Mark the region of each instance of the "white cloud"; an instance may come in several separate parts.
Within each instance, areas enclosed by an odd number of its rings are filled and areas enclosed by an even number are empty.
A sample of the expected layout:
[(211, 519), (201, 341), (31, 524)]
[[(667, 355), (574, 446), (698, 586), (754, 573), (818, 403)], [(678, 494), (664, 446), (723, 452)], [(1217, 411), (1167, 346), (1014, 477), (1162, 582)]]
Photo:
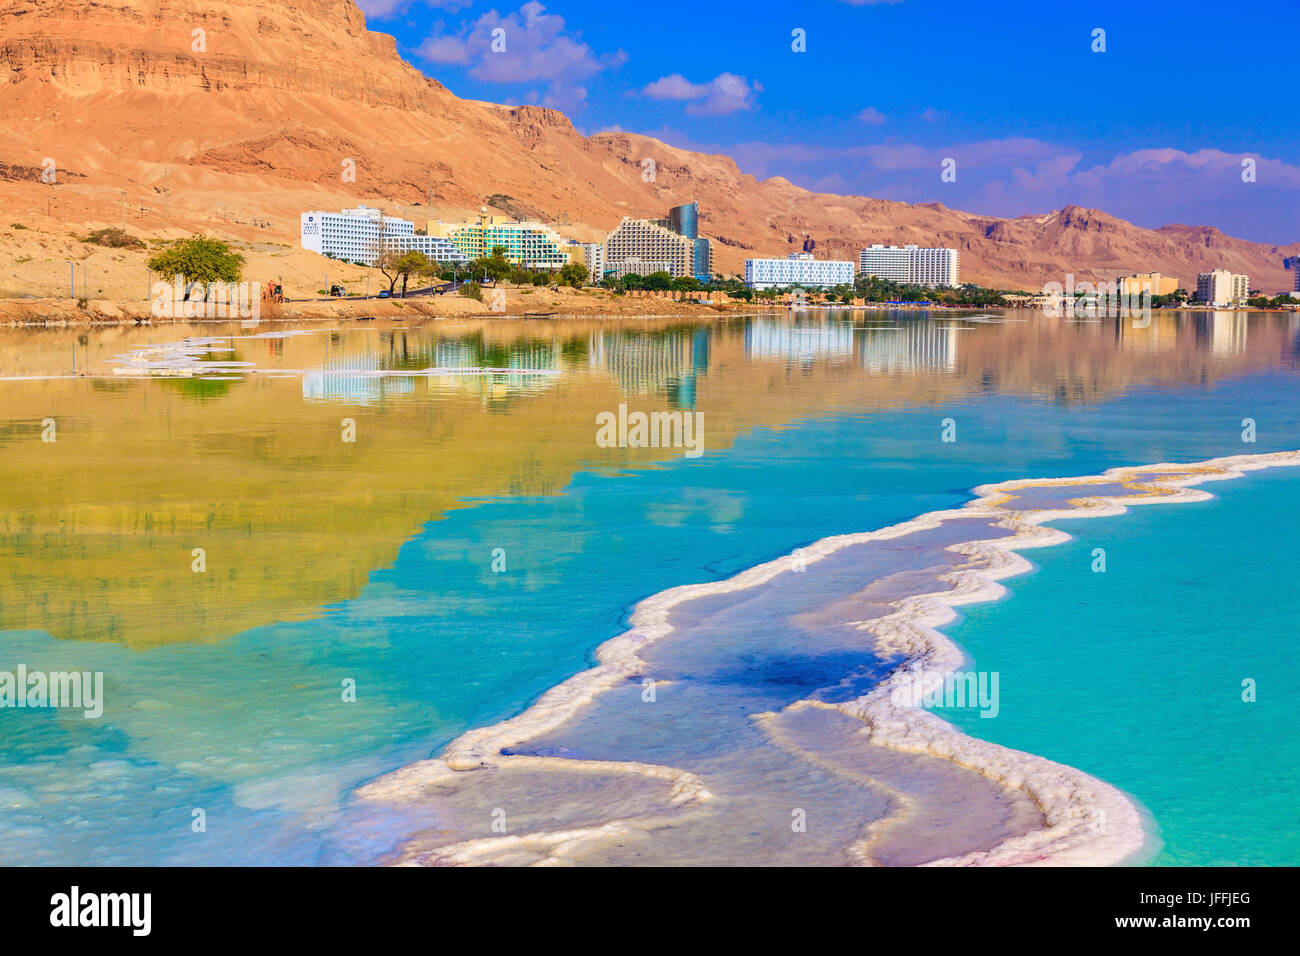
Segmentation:
[(745, 77), (725, 72), (710, 81), (702, 83), (692, 83), (680, 74), (670, 74), (650, 83), (641, 91), (644, 96), (655, 99), (689, 101), (686, 112), (693, 115), (721, 115), (755, 108), (754, 96), (763, 89), (757, 81), (750, 83)]
[(885, 115), (879, 110), (874, 107), (867, 107), (857, 114), (858, 120), (869, 125), (879, 125), (884, 123), (886, 119)]
[(504, 16), (493, 9), (453, 32), (442, 32), (442, 25), (417, 48), (416, 56), (428, 62), (447, 65), (470, 66), (469, 75), (480, 81), (498, 83), (541, 83), (546, 88), (544, 94), (531, 93), (524, 96), (527, 101), (540, 101), (545, 105), (571, 109), (581, 104), (588, 93), (583, 81), (605, 70), (617, 68), (627, 59), (622, 50), (599, 56), (575, 34), (566, 33), (564, 17), (546, 12), (544, 5), (534, 0), (521, 6), (517, 12)]

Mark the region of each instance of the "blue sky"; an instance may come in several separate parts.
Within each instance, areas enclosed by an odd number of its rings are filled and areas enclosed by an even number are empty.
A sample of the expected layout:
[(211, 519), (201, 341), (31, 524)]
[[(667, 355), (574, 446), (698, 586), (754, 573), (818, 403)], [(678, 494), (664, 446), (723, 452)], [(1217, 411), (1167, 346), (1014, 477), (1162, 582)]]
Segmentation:
[[(561, 108), (585, 134), (612, 128), (644, 133), (681, 147), (728, 154), (759, 178), (780, 175), (811, 189), (944, 205), (976, 213), (1005, 216), (1039, 213), (1071, 203), (1095, 207), (1148, 227), (1179, 223), (1215, 225), (1231, 235), (1279, 244), (1300, 240), (1300, 100), (1296, 75), (1300, 4), (1292, 0), (1234, 5), (1204, 0), (1142, 3), (1026, 3), (935, 0), (706, 3), (677, 0), (489, 4), (472, 0), (360, 0), (371, 28), (392, 34), (405, 58), (461, 96), (507, 103), (536, 103)], [(941, 181), (941, 163), (956, 160), (956, 182)], [(493, 52), (493, 29), (504, 30), (505, 52)], [(1254, 182), (1242, 181), (1244, 159), (1254, 160)], [(1096, 29), (1104, 29), (1104, 53), (1092, 50)], [(804, 31), (805, 51), (793, 50), (795, 29)]]

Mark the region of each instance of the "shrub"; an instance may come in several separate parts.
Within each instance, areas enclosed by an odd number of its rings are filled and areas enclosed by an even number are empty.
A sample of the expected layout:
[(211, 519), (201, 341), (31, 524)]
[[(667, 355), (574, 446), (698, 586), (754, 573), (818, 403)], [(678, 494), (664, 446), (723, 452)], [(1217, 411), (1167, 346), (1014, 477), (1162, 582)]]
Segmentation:
[(122, 229), (116, 226), (92, 231), (82, 242), (92, 244), (96, 244), (110, 248), (145, 249), (145, 243), (138, 238), (127, 233)]

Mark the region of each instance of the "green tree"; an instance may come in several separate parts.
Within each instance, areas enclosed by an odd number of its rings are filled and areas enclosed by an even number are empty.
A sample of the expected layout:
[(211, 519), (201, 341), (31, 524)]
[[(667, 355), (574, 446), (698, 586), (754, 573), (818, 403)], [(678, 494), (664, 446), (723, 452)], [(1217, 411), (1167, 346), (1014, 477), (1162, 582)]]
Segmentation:
[(588, 268), (582, 263), (569, 263), (560, 268), (559, 277), (561, 283), (577, 288), (581, 288), (588, 277)]
[(507, 279), (516, 267), (506, 257), (506, 248), (502, 246), (495, 246), (492, 251), (492, 255), (473, 260), (469, 265), (469, 270), (475, 277), (485, 277), (495, 283)]
[(393, 291), (398, 280), (402, 282), (402, 293), (404, 297), (410, 275), (428, 274), (434, 267), (423, 253), (415, 251), (400, 253), (388, 249), (378, 257), (376, 264), (390, 284), (389, 291)]
[(199, 235), (177, 241), (149, 259), (147, 264), (150, 269), (167, 277), (181, 276), (186, 284), (185, 298), (187, 301), (194, 283), (232, 282), (240, 281), (245, 260), (242, 255), (232, 252), (226, 242)]

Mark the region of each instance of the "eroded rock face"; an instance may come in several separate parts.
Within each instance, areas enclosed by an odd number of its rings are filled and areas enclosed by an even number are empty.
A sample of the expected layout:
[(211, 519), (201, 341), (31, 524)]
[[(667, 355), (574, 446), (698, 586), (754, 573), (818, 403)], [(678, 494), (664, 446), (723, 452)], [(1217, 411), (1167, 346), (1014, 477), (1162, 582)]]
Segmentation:
[[(56, 160), (62, 190), (83, 190), (62, 212), (85, 221), (114, 220), (122, 189), (132, 201), (166, 192), (173, 216), (199, 222), (216, 208), (237, 210), (239, 221), (270, 221), (274, 239), (296, 245), (299, 211), (365, 202), (403, 203), (405, 215), (415, 203), (471, 211), (495, 194), (556, 220), (589, 226), (592, 239), (626, 216), (661, 216), (670, 205), (699, 200), (702, 233), (714, 239), (717, 270), (739, 272), (747, 255), (787, 255), (790, 235), (812, 243), (819, 256), (856, 259), (859, 248), (873, 242), (952, 246), (960, 250), (962, 279), (1007, 288), (1036, 289), (1069, 273), (1085, 278), (1149, 269), (1177, 276), (1184, 287), (1194, 287), (1196, 272), (1221, 267), (1250, 274), (1253, 286), (1271, 291), (1292, 286), (1281, 260), (1300, 251), (1300, 244), (1281, 247), (1230, 238), (1209, 227), (1173, 226), (1148, 231), (1095, 210), (1071, 207), (1043, 215), (1006, 219), (970, 215), (933, 203), (919, 205), (808, 192), (778, 177), (759, 182), (725, 156), (693, 153), (624, 131), (583, 137), (559, 111), (531, 106), (508, 107), (461, 99), (401, 59), (390, 36), (366, 31), (364, 16), (351, 0), (0, 0), (0, 169), (39, 169), (46, 157)], [(47, 186), (30, 177), (0, 176), (0, 198), (19, 214), (47, 210)], [(656, 161), (651, 183), (641, 176), (645, 158)], [(357, 172), (354, 181), (340, 175), (347, 160)]]

